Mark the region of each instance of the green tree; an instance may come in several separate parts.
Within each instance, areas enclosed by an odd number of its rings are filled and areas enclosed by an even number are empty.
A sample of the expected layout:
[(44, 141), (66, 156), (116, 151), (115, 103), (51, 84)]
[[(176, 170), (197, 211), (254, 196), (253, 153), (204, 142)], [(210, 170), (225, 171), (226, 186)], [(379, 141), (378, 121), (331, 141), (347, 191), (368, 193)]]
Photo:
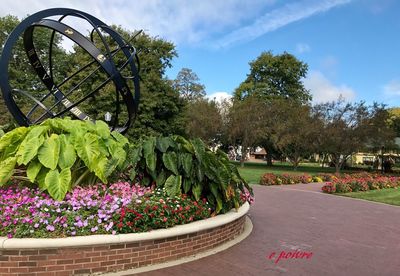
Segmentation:
[(312, 117), (311, 113), (311, 109), (309, 105), (303, 105), (296, 102), (284, 100), (274, 100), (271, 104), (269, 116), (266, 119), (271, 139), (273, 143), (282, 155), (290, 160), (290, 161), (296, 171), (301, 160), (308, 157), (317, 150), (317, 137), (320, 131), (319, 125), (319, 121)]
[(131, 138), (137, 138), (141, 136), (155, 135), (160, 134), (164, 135), (175, 134), (185, 134), (185, 129), (184, 123), (185, 119), (184, 115), (185, 101), (179, 97), (179, 92), (173, 88), (171, 81), (166, 78), (165, 73), (166, 69), (172, 67), (171, 60), (178, 55), (173, 44), (159, 38), (153, 38), (147, 35), (142, 34), (135, 40), (134, 44), (138, 51), (141, 65), (141, 69), (140, 73), (141, 79), (141, 97), (138, 116), (133, 126), (128, 133)]
[(364, 102), (354, 103), (346, 103), (342, 98), (337, 101), (315, 105), (313, 111), (316, 117), (322, 121), (323, 125), (321, 129), (320, 150), (328, 155), (331, 161), (335, 166), (337, 173), (342, 167), (351, 155), (364, 149), (376, 149), (382, 146), (393, 144), (394, 134), (392, 130), (387, 126), (386, 121), (388, 117), (383, 105), (375, 104), (371, 106), (366, 106)]
[(396, 108), (390, 108), (387, 110), (389, 115), (388, 123), (391, 128), (395, 131), (397, 137), (400, 137), (400, 108), (398, 107), (394, 107)]
[(266, 99), (281, 98), (285, 98), (303, 103), (307, 103), (311, 100), (311, 96), (308, 90), (304, 86), (302, 79), (306, 76), (308, 68), (307, 64), (299, 60), (294, 56), (286, 52), (279, 55), (274, 55), (270, 52), (264, 52), (256, 59), (250, 62), (250, 72), (247, 77), (234, 92), (234, 97), (237, 99), (243, 99), (250, 95), (256, 94)]
[[(311, 96), (308, 90), (304, 86), (302, 79), (306, 76), (308, 68), (307, 64), (299, 60), (294, 56), (286, 52), (278, 55), (273, 55), (271, 51), (261, 53), (261, 55), (249, 63), (250, 67), (250, 72), (245, 79), (234, 92), (234, 98), (237, 100), (243, 100), (250, 96), (255, 95), (259, 97), (259, 99), (267, 104), (266, 108), (270, 109), (273, 99), (284, 99), (288, 101), (293, 101), (302, 104), (307, 104), (311, 100)], [(267, 132), (259, 142), (267, 151), (267, 161), (268, 165), (272, 166), (272, 156), (279, 154), (279, 150), (277, 146), (274, 142), (271, 136)], [(273, 115), (272, 108), (268, 114)]]
[(188, 101), (193, 101), (198, 100), (204, 97), (206, 93), (205, 92), (205, 86), (201, 84), (199, 78), (195, 72), (188, 68), (182, 68), (174, 81), (174, 88), (179, 91), (181, 97)]
[(250, 96), (242, 100), (234, 100), (227, 116), (227, 125), (226, 129), (228, 140), (235, 145), (241, 145), (242, 150), (241, 155), (242, 157), (240, 161), (242, 167), (244, 166), (244, 162), (249, 148), (255, 146), (265, 134), (266, 124), (265, 125), (266, 111), (266, 107), (265, 102), (259, 100), (258, 96)]
[(201, 99), (197, 99), (199, 100), (189, 102), (186, 109), (185, 113), (186, 117), (186, 132), (190, 138), (200, 138), (204, 141), (209, 145), (219, 141), (223, 130), (222, 116), (217, 102), (213, 100)]

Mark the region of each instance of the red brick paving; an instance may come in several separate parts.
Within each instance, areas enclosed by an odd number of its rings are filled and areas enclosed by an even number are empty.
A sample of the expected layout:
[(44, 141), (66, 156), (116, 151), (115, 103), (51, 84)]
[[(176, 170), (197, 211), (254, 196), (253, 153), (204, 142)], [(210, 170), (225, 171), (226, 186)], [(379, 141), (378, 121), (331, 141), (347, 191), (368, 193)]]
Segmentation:
[[(400, 207), (391, 206), (341, 197), (323, 194), (318, 191), (323, 184), (307, 184), (303, 185), (280, 186), (274, 187), (254, 186), (256, 200), (250, 211), (250, 216), (254, 226), (253, 231), (247, 239), (225, 251), (202, 259), (177, 266), (140, 274), (148, 276), (181, 275), (319, 275), (327, 276), (332, 275), (400, 275)], [(277, 265), (267, 257), (273, 252), (292, 252), (296, 249), (313, 253), (312, 259), (281, 259)]]

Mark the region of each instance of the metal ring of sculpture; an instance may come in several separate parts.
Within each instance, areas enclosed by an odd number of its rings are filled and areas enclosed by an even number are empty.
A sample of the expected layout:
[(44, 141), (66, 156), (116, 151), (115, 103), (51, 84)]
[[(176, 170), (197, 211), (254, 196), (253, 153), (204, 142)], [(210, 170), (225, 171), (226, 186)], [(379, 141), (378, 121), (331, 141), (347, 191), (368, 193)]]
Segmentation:
[[(115, 85), (115, 109), (111, 129), (122, 133), (126, 132), (131, 125), (136, 115), (140, 98), (139, 77), (138, 73), (139, 67), (139, 62), (135, 48), (115, 31), (103, 22), (89, 14), (74, 9), (56, 8), (41, 11), (30, 16), (23, 20), (12, 32), (5, 43), (0, 61), (0, 85), (5, 103), (10, 112), (19, 124), (25, 126), (39, 123), (45, 119), (65, 116), (69, 112), (75, 117), (82, 120), (94, 120), (80, 108), (80, 104), (95, 96), (97, 92), (111, 82)], [(56, 33), (71, 40), (80, 47), (92, 58), (90, 62), (57, 84), (53, 76), (53, 67), (52, 54), (54, 38)], [(23, 35), (23, 45), (31, 66), (47, 90), (46, 94), (39, 99), (29, 92), (11, 87), (9, 79), (9, 66), (14, 47)], [(38, 28), (48, 28), (51, 32), (51, 36), (48, 53), (48, 68), (46, 69), (38, 54), (41, 49), (35, 48), (34, 37), (34, 30)], [(81, 98), (80, 95), (77, 100), (71, 100), (71, 96), (79, 91), (80, 87), (95, 71), (105, 73), (108, 78)], [(85, 20), (93, 27), (89, 39), (61, 21), (68, 16), (75, 17)], [(86, 76), (67, 91), (63, 91), (63, 86), (88, 67), (93, 65), (98, 66), (95, 70)], [(25, 97), (31, 102), (30, 111), (22, 110), (15, 99), (19, 97)], [(120, 108), (120, 96), (125, 104), (127, 113), (123, 123), (119, 123)], [(126, 61), (118, 67), (113, 58), (117, 53), (125, 55)], [(102, 32), (108, 35), (108, 39), (112, 39), (118, 46), (111, 50)], [(99, 37), (103, 47), (103, 51), (96, 47), (94, 40), (94, 34)], [(41, 111), (39, 117), (34, 119), (31, 118), (33, 112), (37, 112), (38, 107)], [(54, 104), (44, 103), (50, 96), (54, 97)], [(130, 71), (130, 76), (122, 76), (122, 69)], [(48, 17), (60, 16), (57, 21)]]

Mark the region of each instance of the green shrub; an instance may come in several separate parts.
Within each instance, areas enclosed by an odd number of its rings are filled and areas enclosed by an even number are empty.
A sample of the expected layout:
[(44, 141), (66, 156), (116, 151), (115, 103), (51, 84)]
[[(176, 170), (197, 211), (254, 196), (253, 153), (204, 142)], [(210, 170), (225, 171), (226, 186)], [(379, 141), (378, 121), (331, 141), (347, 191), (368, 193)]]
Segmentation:
[(216, 213), (225, 212), (233, 208), (239, 208), (240, 204), (240, 194), (245, 192), (247, 188), (251, 193), (251, 188), (240, 175), (235, 165), (230, 162), (226, 154), (219, 150), (215, 153), (208, 149), (200, 139), (187, 140), (180, 136), (172, 136), (168, 137), (151, 137), (140, 141), (134, 145), (131, 145), (128, 150), (127, 161), (122, 173), (132, 181), (137, 181), (146, 186), (154, 184), (158, 187), (165, 187), (167, 195), (171, 197), (179, 195), (183, 193), (193, 196), (197, 201), (202, 198), (206, 198)]
[(39, 125), (17, 128), (7, 133), (0, 138), (0, 186), (5, 185), (10, 178), (37, 184), (41, 190), (46, 190), (54, 199), (62, 200), (67, 192), (74, 186), (80, 184), (94, 184), (100, 179), (103, 183), (107, 183), (107, 179), (114, 170), (124, 164), (126, 153), (124, 147), (128, 142), (127, 138), (116, 132), (110, 132), (109, 128), (106, 123), (99, 121), (94, 122), (57, 118), (47, 120)]

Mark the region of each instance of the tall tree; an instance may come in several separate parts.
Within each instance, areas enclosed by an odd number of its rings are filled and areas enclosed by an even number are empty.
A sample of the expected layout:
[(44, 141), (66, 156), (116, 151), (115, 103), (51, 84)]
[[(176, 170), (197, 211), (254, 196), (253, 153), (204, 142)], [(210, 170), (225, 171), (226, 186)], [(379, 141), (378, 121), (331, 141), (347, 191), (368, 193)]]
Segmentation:
[(397, 137), (400, 137), (400, 108), (398, 107), (394, 107), (396, 108), (390, 108), (387, 110), (388, 112), (389, 117), (388, 122), (389, 126), (395, 131)]
[(250, 72), (247, 76), (246, 80), (235, 90), (234, 97), (237, 99), (243, 99), (250, 95), (256, 94), (267, 99), (278, 98), (285, 98), (302, 103), (307, 103), (311, 100), (311, 96), (309, 92), (304, 86), (302, 79), (306, 76), (308, 68), (307, 64), (299, 60), (294, 56), (286, 52), (278, 55), (274, 55), (270, 52), (264, 52), (256, 59), (250, 62)]
[[(250, 96), (255, 95), (259, 98), (270, 106), (273, 99), (284, 99), (302, 104), (310, 103), (311, 97), (309, 92), (304, 86), (302, 79), (306, 76), (308, 68), (307, 64), (299, 60), (294, 56), (286, 52), (275, 56), (271, 51), (261, 53), (261, 55), (249, 63), (250, 67), (250, 71), (246, 78), (233, 93), (236, 100), (243, 100)], [(259, 143), (267, 150), (267, 161), (268, 165), (272, 166), (272, 156), (280, 151), (270, 136), (267, 133)], [(271, 109), (269, 114), (272, 114)]]
[(213, 100), (203, 99), (199, 99), (188, 103), (185, 113), (186, 117), (186, 131), (189, 137), (194, 138), (198, 137), (206, 141), (208, 145), (211, 145), (219, 140), (222, 133), (222, 116), (217, 102)]
[(178, 90), (182, 98), (188, 101), (194, 101), (203, 98), (205, 95), (205, 86), (201, 84), (199, 78), (195, 72), (188, 68), (182, 68), (174, 81), (174, 88)]
[(347, 103), (343, 99), (314, 106), (314, 114), (324, 123), (320, 134), (324, 136), (321, 139), (320, 149), (328, 155), (335, 166), (337, 173), (346, 161), (352, 154), (364, 149), (369, 149), (379, 147), (386, 145), (393, 144), (394, 135), (393, 131), (388, 128), (386, 123), (387, 117), (384, 106), (376, 104), (368, 107), (364, 102), (354, 103)]
[(229, 112), (228, 117), (227, 135), (230, 142), (236, 145), (241, 145), (241, 165), (243, 168), (246, 155), (249, 148), (255, 146), (258, 141), (265, 135), (265, 124), (266, 112), (265, 103), (256, 96), (255, 95), (247, 97), (243, 100), (234, 100)]
[(268, 131), (272, 141), (281, 154), (289, 159), (295, 171), (302, 159), (308, 157), (315, 152), (317, 147), (316, 138), (320, 132), (319, 121), (312, 117), (311, 113), (311, 109), (309, 105), (303, 105), (296, 102), (284, 100), (274, 100), (271, 104), (269, 116), (266, 118)]

